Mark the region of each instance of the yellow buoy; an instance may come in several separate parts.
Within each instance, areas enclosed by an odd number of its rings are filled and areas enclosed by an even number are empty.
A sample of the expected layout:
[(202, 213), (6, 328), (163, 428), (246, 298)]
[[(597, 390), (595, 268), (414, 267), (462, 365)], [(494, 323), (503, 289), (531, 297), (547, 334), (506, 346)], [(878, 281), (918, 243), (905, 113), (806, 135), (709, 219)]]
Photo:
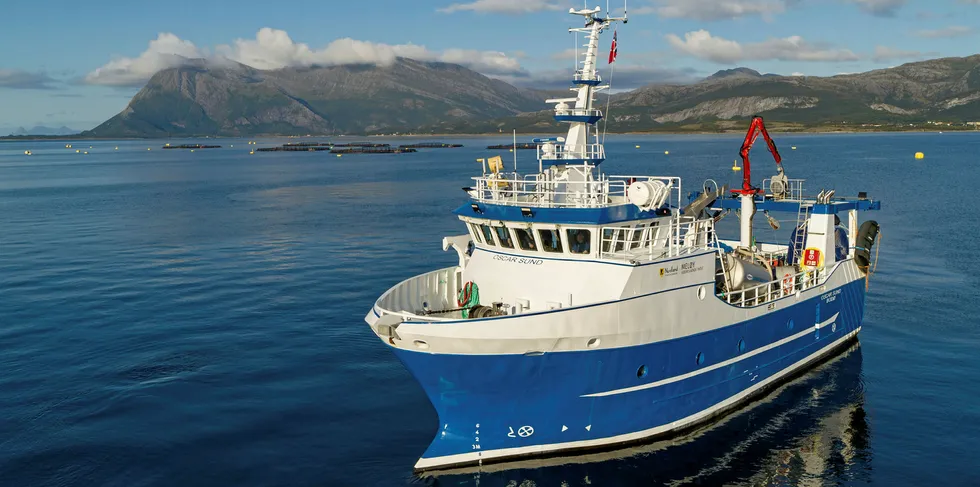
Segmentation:
[(192, 149), (189, 151), (193, 153), (194, 151), (194, 149)]
[(640, 145), (636, 145), (635, 148), (638, 149), (640, 148)]
[(669, 151), (665, 151), (664, 153), (665, 155), (669, 155)]
[(233, 145), (229, 146), (233, 148), (235, 146)]
[(164, 144), (168, 147), (172, 144), (169, 143)]
[(342, 154), (337, 154), (338, 159), (339, 158), (342, 157)]
[(23, 153), (25, 153), (25, 155), (31, 155), (31, 151), (27, 150)]
[(90, 149), (94, 147), (92, 146), (90, 146)]
[(88, 153), (88, 151), (84, 151), (86, 152), (82, 153), (87, 155)]
[(917, 152), (915, 155), (915, 159), (924, 159), (924, 153), (922, 152)]
[(148, 151), (150, 151), (152, 149), (148, 147), (147, 150)]
[(76, 153), (80, 153), (80, 150), (76, 149)]
[(115, 147), (115, 150), (118, 150), (118, 147)]
[(792, 150), (796, 150), (797, 148), (796, 146), (792, 146), (791, 148)]
[(742, 169), (737, 165), (737, 161), (735, 161), (733, 162), (732, 171), (739, 171)]

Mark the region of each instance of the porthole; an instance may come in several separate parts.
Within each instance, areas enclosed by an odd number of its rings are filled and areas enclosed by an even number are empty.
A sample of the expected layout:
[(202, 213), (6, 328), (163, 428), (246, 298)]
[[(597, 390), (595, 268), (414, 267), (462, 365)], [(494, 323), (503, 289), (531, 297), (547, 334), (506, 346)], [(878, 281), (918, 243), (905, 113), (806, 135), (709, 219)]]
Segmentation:
[(788, 330), (793, 330), (795, 327), (794, 321), (793, 320), (789, 320), (791, 321), (788, 321), (786, 327), (787, 325)]
[(704, 286), (699, 286), (697, 293), (699, 300), (704, 300), (706, 296), (706, 291)]
[(648, 372), (648, 368), (646, 365), (642, 365), (638, 368), (637, 373), (637, 377), (639, 378), (643, 378), (647, 376)]
[(737, 347), (738, 352), (740, 353), (744, 352), (746, 347), (744, 339), (740, 339), (738, 342)]
[(833, 323), (832, 326), (832, 333), (836, 332), (836, 323)]
[(420, 349), (427, 349), (430, 347), (429, 346), (425, 341), (421, 340), (415, 340), (414, 343), (415, 346)]
[(696, 357), (696, 362), (698, 365), (702, 365), (704, 362), (704, 354), (701, 352), (699, 352)]
[(600, 338), (595, 337), (591, 339), (587, 342), (587, 346), (590, 348), (596, 348), (601, 342)]

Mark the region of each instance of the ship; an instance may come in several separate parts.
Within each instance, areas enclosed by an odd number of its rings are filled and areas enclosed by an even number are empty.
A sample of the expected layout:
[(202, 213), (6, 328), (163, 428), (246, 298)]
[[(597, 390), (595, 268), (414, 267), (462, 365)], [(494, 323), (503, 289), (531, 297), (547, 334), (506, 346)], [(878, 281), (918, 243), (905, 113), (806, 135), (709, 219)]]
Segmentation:
[[(863, 192), (854, 197), (838, 197), (830, 187), (811, 195), (804, 180), (789, 178), (761, 117), (753, 117), (742, 148), (741, 187), (733, 189), (706, 180), (697, 191), (684, 194), (679, 176), (609, 176), (599, 168), (607, 158), (598, 124), (605, 116), (596, 103), (596, 93), (609, 89), (598, 74), (599, 37), (613, 25), (626, 24), (627, 16), (613, 17), (596, 9), (568, 10), (585, 24), (568, 30), (585, 37), (583, 57), (572, 74), (572, 97), (553, 99), (555, 120), (570, 124), (565, 136), (535, 138), (537, 167), (528, 174), (506, 171), (500, 157), (486, 158), (454, 214), (466, 233), (442, 238), (442, 250), (455, 252), (458, 264), (405, 279), (381, 294), (364, 318), (382, 346), (389, 348), (423, 389), (439, 418), (434, 438), (413, 467), (416, 473), (535, 457), (569, 455), (679, 435), (730, 414), (855, 342), (862, 326), (869, 279), (877, 267), (878, 222), (858, 220), (861, 212), (881, 210), (881, 203)], [(797, 222), (787, 242), (757, 241), (753, 224), (760, 212), (774, 229), (780, 224), (771, 213), (788, 213)], [(777, 173), (758, 184), (752, 181), (749, 151), (761, 135), (776, 161)], [(720, 235), (719, 220), (735, 213), (739, 224), (731, 236)], [(615, 55), (615, 31), (609, 63)]]

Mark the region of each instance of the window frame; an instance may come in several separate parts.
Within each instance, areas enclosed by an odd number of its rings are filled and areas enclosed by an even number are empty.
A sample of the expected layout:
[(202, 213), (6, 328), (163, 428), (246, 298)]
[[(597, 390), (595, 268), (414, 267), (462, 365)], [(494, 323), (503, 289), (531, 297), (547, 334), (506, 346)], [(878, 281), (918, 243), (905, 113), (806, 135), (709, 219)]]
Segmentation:
[[(561, 232), (556, 226), (555, 228), (537, 228), (538, 232), (536, 236), (540, 239), (540, 251), (549, 254), (565, 254), (565, 247), (562, 245)], [(557, 237), (558, 241), (557, 249), (549, 249), (545, 243), (545, 239), (540, 232), (550, 232), (555, 237)]]
[[(491, 226), (496, 234), (498, 243), (501, 248), (516, 249), (516, 247), (514, 244), (514, 237), (510, 230), (510, 228), (505, 225), (501, 226), (497, 225)], [(509, 244), (505, 244), (503, 239), (501, 237), (501, 231), (506, 234), (507, 237), (506, 242)]]
[[(539, 246), (537, 242), (533, 231), (533, 227), (529, 228), (516, 228), (512, 228), (515, 239), (517, 242), (517, 247), (521, 250), (527, 252), (537, 252), (541, 251)], [(518, 232), (522, 232), (529, 237), (529, 241), (535, 248), (524, 248), (522, 239), (520, 237)]]
[(485, 241), (488, 246), (496, 246), (495, 240), (492, 237), (493, 233), (489, 224), (487, 223), (481, 223), (479, 226), (482, 232)]
[(469, 228), (474, 240), (479, 244), (483, 244), (482, 236), (480, 234), (479, 228), (473, 221), (468, 223)]
[[(566, 236), (569, 242), (568, 249), (568, 254), (576, 256), (588, 256), (593, 254), (592, 247), (593, 240), (592, 237), (592, 229), (586, 228), (566, 228)], [(574, 239), (571, 234), (571, 232), (587, 232), (586, 244), (587, 248), (586, 252), (576, 252), (573, 250), (574, 244)]]

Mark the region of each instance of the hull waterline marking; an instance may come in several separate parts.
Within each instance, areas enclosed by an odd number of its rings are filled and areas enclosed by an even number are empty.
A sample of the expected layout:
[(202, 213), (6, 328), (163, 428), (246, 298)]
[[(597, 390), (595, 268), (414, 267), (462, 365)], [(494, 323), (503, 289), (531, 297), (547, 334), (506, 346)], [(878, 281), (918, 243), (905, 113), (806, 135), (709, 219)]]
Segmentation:
[[(719, 363), (709, 367), (647, 384), (609, 391), (589, 394), (580, 396), (581, 397), (602, 397), (638, 391), (652, 388), (672, 383), (712, 371), (747, 359), (810, 334), (811, 330), (806, 330), (750, 352)], [(832, 324), (834, 324), (840, 313), (835, 313), (833, 317), (815, 325), (818, 330)]]

